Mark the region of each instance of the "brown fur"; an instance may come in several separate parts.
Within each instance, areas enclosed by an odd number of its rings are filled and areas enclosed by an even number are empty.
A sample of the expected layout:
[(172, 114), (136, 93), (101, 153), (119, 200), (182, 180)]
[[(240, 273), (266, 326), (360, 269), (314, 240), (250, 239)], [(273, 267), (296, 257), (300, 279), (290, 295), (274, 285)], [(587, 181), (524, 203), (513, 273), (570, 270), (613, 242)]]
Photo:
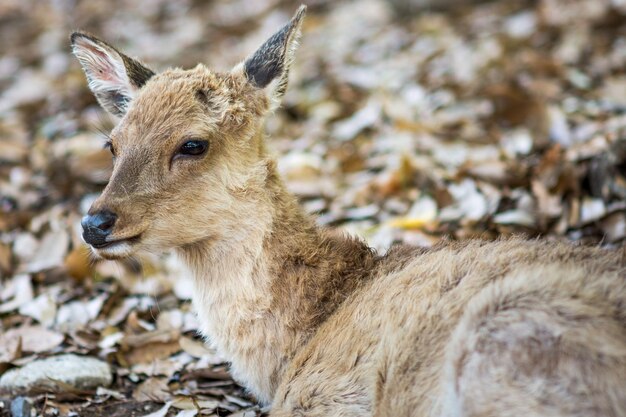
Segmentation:
[[(429, 250), (397, 246), (381, 257), (359, 240), (318, 228), (284, 187), (263, 143), (263, 119), (284, 89), (303, 10), (270, 43), (229, 73), (215, 73), (200, 65), (190, 70), (173, 69), (151, 77), (143, 84), (128, 79), (132, 73), (113, 74), (108, 78), (119, 91), (110, 93), (99, 80), (91, 83), (102, 103), (121, 91), (133, 96), (111, 136), (116, 159), (111, 181), (89, 212), (107, 209), (119, 216), (108, 247), (93, 250), (101, 257), (116, 259), (140, 250), (159, 251), (174, 248), (195, 274), (195, 304), (205, 336), (232, 364), (233, 375), (263, 403), (272, 403), (272, 416), (606, 416), (626, 416), (626, 270), (623, 253), (553, 242), (510, 240), (442, 244)], [(101, 76), (97, 66), (120, 69), (119, 62), (93, 63), (92, 54), (120, 60), (129, 69), (128, 59), (108, 44), (78, 33), (72, 37), (74, 50), (90, 78)], [(195, 158), (175, 158), (178, 147), (192, 137), (210, 141), (207, 155)], [(146, 74), (137, 70), (138, 61), (132, 61), (133, 73)], [(264, 60), (282, 60), (264, 65)]]

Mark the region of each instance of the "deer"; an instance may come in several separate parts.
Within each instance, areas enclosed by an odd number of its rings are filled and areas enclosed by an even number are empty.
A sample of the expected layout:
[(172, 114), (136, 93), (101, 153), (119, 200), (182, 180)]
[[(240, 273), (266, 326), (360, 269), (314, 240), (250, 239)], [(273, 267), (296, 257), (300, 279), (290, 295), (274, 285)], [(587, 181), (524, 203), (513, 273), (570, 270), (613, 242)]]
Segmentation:
[(200, 64), (191, 69), (172, 68), (158, 73), (101, 40), (81, 30), (71, 35), (71, 47), (100, 106), (119, 119), (107, 142), (114, 160), (111, 178), (82, 221), (83, 239), (99, 259), (120, 260), (139, 252), (175, 252), (193, 274), (193, 303), (205, 341), (229, 362), (231, 374), (261, 405), (269, 407), (271, 416), (430, 416), (434, 417), (547, 416), (626, 416), (626, 269), (623, 251), (551, 240), (508, 237), (495, 240), (446, 241), (427, 248), (398, 244), (379, 254), (360, 239), (316, 224), (283, 183), (265, 137), (264, 120), (280, 105), (299, 38), (306, 7), (302, 5), (290, 21), (231, 71), (215, 72)]

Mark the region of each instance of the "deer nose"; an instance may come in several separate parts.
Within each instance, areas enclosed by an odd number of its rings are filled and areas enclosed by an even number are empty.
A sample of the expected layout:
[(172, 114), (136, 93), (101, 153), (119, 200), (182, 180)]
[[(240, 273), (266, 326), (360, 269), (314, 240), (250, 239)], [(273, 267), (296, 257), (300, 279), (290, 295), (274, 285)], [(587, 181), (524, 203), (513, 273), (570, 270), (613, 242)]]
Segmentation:
[(106, 239), (111, 233), (117, 217), (115, 214), (109, 211), (101, 211), (94, 214), (87, 215), (82, 219), (81, 224), (83, 228), (83, 238), (85, 242), (95, 247), (102, 247), (107, 245)]

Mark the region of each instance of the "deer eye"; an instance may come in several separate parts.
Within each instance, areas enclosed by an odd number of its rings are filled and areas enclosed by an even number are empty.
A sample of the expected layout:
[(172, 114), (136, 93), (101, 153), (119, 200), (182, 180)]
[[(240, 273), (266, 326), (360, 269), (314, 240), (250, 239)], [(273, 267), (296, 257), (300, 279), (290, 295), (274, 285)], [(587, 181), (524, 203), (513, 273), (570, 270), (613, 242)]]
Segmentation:
[(208, 147), (208, 141), (204, 140), (191, 140), (182, 144), (178, 150), (176, 154), (181, 155), (198, 156), (203, 154), (207, 151)]
[(107, 141), (104, 146), (105, 149), (109, 149), (111, 153), (113, 156), (114, 158), (116, 155), (116, 153), (111, 141)]

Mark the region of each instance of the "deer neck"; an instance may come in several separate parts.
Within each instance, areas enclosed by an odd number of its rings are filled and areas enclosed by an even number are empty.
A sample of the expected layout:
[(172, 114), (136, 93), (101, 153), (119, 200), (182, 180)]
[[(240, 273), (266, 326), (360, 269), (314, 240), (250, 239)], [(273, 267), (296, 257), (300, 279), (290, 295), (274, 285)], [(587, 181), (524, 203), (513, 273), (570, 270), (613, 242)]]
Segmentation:
[[(194, 305), (198, 314), (202, 332), (222, 356), (230, 362), (233, 376), (253, 393), (262, 402), (269, 403), (288, 363), (317, 327), (344, 299), (344, 295), (323, 297), (323, 302), (318, 298), (325, 293), (324, 287), (328, 284), (328, 291), (336, 291), (337, 281), (341, 279), (341, 271), (331, 266), (335, 264), (349, 268), (352, 263), (360, 263), (361, 259), (339, 259), (354, 256), (354, 251), (343, 252), (332, 247), (335, 241), (339, 246), (342, 239), (330, 239), (315, 226), (313, 219), (304, 213), (293, 196), (288, 193), (276, 173), (275, 163), (268, 162), (265, 183), (244, 195), (246, 199), (236, 202), (237, 209), (244, 213), (230, 237), (218, 243), (207, 241), (179, 250), (195, 276)], [(371, 254), (365, 245), (360, 244), (362, 254)], [(346, 288), (346, 294), (352, 289)]]

